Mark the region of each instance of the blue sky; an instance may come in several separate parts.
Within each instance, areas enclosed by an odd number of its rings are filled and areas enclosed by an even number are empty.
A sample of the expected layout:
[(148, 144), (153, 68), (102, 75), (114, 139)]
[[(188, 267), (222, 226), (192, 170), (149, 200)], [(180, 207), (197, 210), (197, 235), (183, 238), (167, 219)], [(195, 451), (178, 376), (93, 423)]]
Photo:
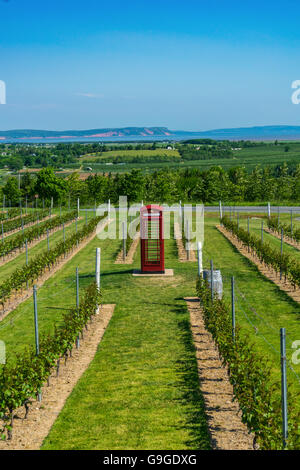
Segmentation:
[(79, 129), (132, 126), (167, 126), (172, 129), (197, 130), (258, 125), (285, 124), (300, 125), (300, 107), (291, 103), (291, 82), (300, 78), (300, 31), (299, 24), (300, 2), (288, 0), (283, 1), (167, 0), (127, 0), (110, 2), (98, 0), (38, 0), (0, 0), (0, 79), (7, 83), (7, 105), (0, 105), (0, 129), (32, 128), (39, 129)]

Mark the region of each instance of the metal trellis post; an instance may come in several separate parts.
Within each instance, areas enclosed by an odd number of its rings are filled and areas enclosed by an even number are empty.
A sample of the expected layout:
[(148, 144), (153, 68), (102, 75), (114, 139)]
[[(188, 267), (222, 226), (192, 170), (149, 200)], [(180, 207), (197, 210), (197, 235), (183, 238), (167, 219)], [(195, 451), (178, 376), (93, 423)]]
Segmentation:
[(210, 264), (211, 278), (211, 297), (212, 303), (214, 298), (213, 287), (214, 287), (213, 280), (213, 260), (210, 260)]
[(122, 229), (123, 245), (123, 260), (125, 263), (126, 255), (126, 247), (125, 230), (125, 222), (122, 222)]
[(282, 427), (283, 447), (285, 448), (287, 444), (288, 432), (288, 417), (287, 394), (287, 384), (286, 361), (286, 333), (285, 328), (281, 328), (280, 331), (281, 356), (281, 383), (282, 405)]
[(234, 282), (234, 276), (232, 276), (231, 279), (231, 296), (232, 314), (232, 335), (233, 343), (235, 340), (235, 299)]
[[(77, 266), (76, 268), (76, 301), (77, 315), (79, 315), (79, 270)], [(78, 349), (80, 345), (79, 334), (76, 339), (76, 348)]]
[[(39, 354), (39, 336), (38, 319), (37, 300), (37, 287), (35, 284), (33, 287), (34, 312), (34, 316), (35, 332), (35, 337), (36, 353), (37, 357)], [(41, 392), (39, 390), (38, 395), (38, 401), (41, 402), (42, 398)]]
[(202, 243), (200, 242), (199, 241), (197, 245), (198, 251), (197, 249), (198, 255), (198, 276), (200, 277), (203, 271), (202, 262)]
[(280, 281), (282, 278), (282, 265), (283, 249), (283, 228), (281, 228), (281, 259), (280, 274)]

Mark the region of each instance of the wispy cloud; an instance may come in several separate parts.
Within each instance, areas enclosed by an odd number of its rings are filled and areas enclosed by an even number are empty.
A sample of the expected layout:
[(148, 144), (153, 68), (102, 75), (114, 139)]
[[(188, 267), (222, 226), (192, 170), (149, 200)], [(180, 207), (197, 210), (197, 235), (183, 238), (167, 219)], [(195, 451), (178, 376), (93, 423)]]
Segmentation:
[(82, 92), (78, 92), (74, 94), (77, 96), (80, 96), (90, 98), (104, 98), (104, 95), (103, 94), (89, 93)]

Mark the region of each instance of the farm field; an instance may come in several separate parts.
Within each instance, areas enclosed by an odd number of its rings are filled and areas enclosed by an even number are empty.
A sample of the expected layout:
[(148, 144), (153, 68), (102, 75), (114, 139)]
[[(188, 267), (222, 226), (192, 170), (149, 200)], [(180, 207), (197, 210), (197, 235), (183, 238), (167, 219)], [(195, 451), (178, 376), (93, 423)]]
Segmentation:
[[(116, 309), (94, 359), (75, 387), (44, 443), (43, 449), (207, 449), (211, 446), (208, 436), (203, 398), (199, 386), (194, 348), (189, 323), (189, 316), (184, 298), (195, 295), (197, 263), (179, 263), (175, 240), (166, 240), (166, 267), (174, 269), (175, 276), (163, 279), (132, 278), (132, 267), (139, 268), (139, 247), (135, 255), (133, 265), (122, 265), (113, 263), (122, 245), (120, 240), (99, 240), (95, 238), (69, 261), (38, 290), (38, 306), (41, 335), (53, 330), (54, 323), (60, 321), (63, 311), (75, 305), (75, 269), (79, 265), (80, 275), (80, 294), (94, 277), (95, 247), (101, 247), (101, 288), (104, 303), (116, 303)], [(241, 255), (236, 250), (215, 227), (219, 220), (217, 214), (205, 215), (204, 268), (209, 269), (210, 258), (214, 263), (214, 268), (222, 271), (225, 301), (230, 304), (230, 278), (235, 275), (236, 285), (236, 313), (237, 323), (253, 344), (256, 351), (268, 359), (272, 367), (273, 381), (280, 381), (280, 355), (279, 328), (285, 326), (287, 333), (287, 357), (290, 362), (292, 354), (291, 342), (300, 338), (299, 314), (300, 306), (259, 273), (256, 267)], [(33, 303), (31, 298), (21, 304), (0, 323), (0, 339), (6, 342), (8, 355), (21, 352), (25, 345), (34, 344)], [(300, 365), (293, 365), (294, 372), (288, 369), (289, 390), (299, 394)], [(250, 228), (259, 235), (261, 219), (251, 218)], [(271, 243), (278, 244), (275, 238), (265, 233)], [(240, 224), (246, 225), (248, 219), (240, 217)], [(281, 221), (290, 219), (288, 215), (281, 215)], [(288, 404), (300, 408), (300, 402)], [(33, 248), (40, 249), (45, 241)], [(52, 236), (62, 237), (60, 231)], [(7, 274), (0, 269), (1, 278)], [(15, 260), (21, 263), (22, 254)], [(74, 230), (74, 223), (68, 230)]]
[(114, 150), (97, 153), (90, 154), (80, 157), (79, 161), (82, 162), (92, 161), (95, 159), (102, 159), (114, 161), (113, 160), (118, 157), (149, 157), (164, 156), (162, 157), (174, 156), (180, 158), (180, 156), (177, 150), (170, 149), (170, 150), (162, 148), (158, 148), (154, 150), (147, 150), (143, 149), (139, 150)]
[[(196, 168), (200, 170), (207, 170), (213, 166), (220, 166), (225, 170), (239, 166), (245, 167), (248, 172), (252, 171), (258, 164), (262, 167), (270, 166), (273, 167), (280, 166), (284, 161), (290, 167), (294, 167), (300, 162), (300, 142), (282, 142), (277, 145), (269, 143), (241, 149), (233, 152), (233, 156), (229, 158), (217, 158), (194, 160), (182, 160), (177, 149), (173, 150), (160, 149), (152, 150), (119, 150), (104, 152), (100, 155), (94, 153), (92, 158), (89, 156), (84, 156), (79, 159), (81, 163), (91, 162), (93, 171), (99, 172), (107, 170), (107, 165), (101, 163), (98, 159), (105, 159), (114, 162), (117, 157), (128, 157), (128, 161), (124, 158), (124, 162), (120, 166), (121, 158), (119, 163), (110, 166), (109, 171), (116, 172), (125, 172), (137, 168), (147, 172), (151, 172), (157, 169), (170, 168), (176, 169), (187, 168)], [(179, 157), (177, 161), (152, 161), (142, 162), (135, 161), (131, 163), (129, 158), (138, 157), (146, 157), (165, 156), (169, 157), (172, 156)], [(285, 151), (285, 147), (288, 147), (288, 151)]]
[[(63, 176), (67, 176), (74, 168), (84, 174), (86, 166), (92, 167), (92, 172), (103, 172), (122, 173), (130, 171), (133, 169), (139, 169), (144, 173), (153, 172), (160, 169), (198, 169), (202, 171), (207, 170), (215, 166), (220, 166), (227, 171), (232, 168), (237, 167), (245, 167), (248, 174), (258, 166), (262, 168), (269, 167), (273, 170), (285, 163), (287, 164), (288, 168), (295, 169), (300, 160), (300, 142), (296, 141), (289, 142), (279, 142), (277, 146), (272, 142), (267, 142), (257, 143), (253, 146), (244, 146), (237, 150), (232, 150), (232, 154), (227, 158), (215, 156), (206, 157), (199, 155), (199, 159), (194, 159), (182, 158), (179, 152), (180, 148), (184, 149), (188, 148), (184, 142), (169, 144), (174, 148), (170, 149), (166, 149), (166, 143), (162, 144), (156, 143), (157, 149), (142, 148), (139, 150), (127, 150), (127, 144), (109, 144), (109, 150), (102, 152), (92, 152), (79, 156), (67, 163), (61, 162), (56, 169), (57, 174)], [(19, 170), (22, 174), (26, 172), (33, 174), (37, 173), (40, 169), (39, 165), (35, 166), (32, 164), (30, 168)], [(197, 147), (197, 144), (192, 145), (188, 144), (190, 148)], [(203, 144), (199, 143), (197, 148), (201, 148)], [(8, 172), (2, 174), (7, 178)], [(118, 149), (114, 150), (113, 147), (118, 145)]]

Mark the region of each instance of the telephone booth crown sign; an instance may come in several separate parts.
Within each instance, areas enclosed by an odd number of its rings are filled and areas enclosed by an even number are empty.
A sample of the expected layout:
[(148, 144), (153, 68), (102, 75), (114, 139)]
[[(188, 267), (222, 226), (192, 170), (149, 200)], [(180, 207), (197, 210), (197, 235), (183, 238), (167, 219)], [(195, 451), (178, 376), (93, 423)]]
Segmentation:
[(157, 205), (148, 205), (141, 208), (140, 213), (141, 246), (141, 271), (144, 273), (149, 273), (153, 272), (164, 273), (165, 269), (164, 264), (164, 248), (163, 225), (163, 208)]

